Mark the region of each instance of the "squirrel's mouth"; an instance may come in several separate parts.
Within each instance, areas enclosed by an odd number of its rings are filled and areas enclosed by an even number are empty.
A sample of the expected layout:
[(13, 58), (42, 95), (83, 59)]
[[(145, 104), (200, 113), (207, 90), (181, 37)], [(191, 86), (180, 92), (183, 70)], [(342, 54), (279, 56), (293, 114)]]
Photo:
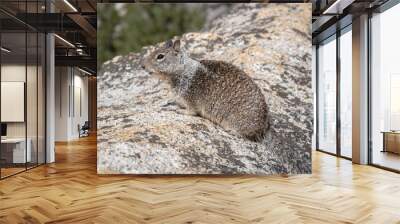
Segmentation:
[(155, 74), (155, 71), (152, 70), (147, 68), (144, 68), (145, 71), (151, 75)]

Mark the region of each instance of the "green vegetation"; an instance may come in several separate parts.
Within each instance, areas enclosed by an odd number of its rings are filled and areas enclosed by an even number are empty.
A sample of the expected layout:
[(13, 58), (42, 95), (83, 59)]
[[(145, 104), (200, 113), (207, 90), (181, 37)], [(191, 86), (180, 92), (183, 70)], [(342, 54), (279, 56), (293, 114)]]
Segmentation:
[(199, 5), (181, 4), (126, 4), (118, 6), (114, 4), (99, 4), (98, 11), (98, 65), (99, 65), (117, 55), (122, 55), (131, 52), (138, 52), (143, 46), (150, 45), (167, 40), (177, 35), (192, 31), (198, 31), (203, 27), (205, 20), (205, 9)]

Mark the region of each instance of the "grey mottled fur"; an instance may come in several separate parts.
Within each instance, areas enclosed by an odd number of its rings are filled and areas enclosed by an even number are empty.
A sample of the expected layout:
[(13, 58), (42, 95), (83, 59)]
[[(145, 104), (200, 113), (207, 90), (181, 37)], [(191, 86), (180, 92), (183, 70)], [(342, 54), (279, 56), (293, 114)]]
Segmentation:
[(187, 56), (185, 52), (181, 50), (179, 40), (174, 42), (168, 41), (163, 47), (156, 50), (149, 56), (145, 60), (143, 64), (147, 71), (158, 75), (169, 82), (179, 97), (183, 99), (187, 107), (199, 115), (210, 120), (226, 129), (232, 130), (252, 140), (261, 139), (268, 128), (268, 122), (267, 107), (264, 96), (260, 89), (248, 75), (243, 71), (231, 64), (222, 61), (204, 60), (198, 61)]

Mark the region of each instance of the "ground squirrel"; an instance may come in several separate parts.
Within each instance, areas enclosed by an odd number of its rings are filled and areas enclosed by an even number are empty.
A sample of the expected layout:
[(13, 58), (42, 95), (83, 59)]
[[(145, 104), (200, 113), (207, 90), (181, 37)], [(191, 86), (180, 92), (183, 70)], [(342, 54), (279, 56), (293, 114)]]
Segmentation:
[(173, 41), (169, 39), (162, 48), (157, 49), (142, 61), (142, 67), (152, 74), (156, 74), (163, 79), (169, 82), (178, 97), (183, 100), (187, 108), (193, 111), (202, 117), (210, 120), (226, 129), (232, 130), (252, 140), (258, 140), (262, 138), (268, 128), (268, 123), (267, 106), (265, 98), (260, 89), (248, 75), (237, 67), (224, 61), (204, 60), (198, 61), (189, 57), (185, 51), (180, 48), (180, 40)]

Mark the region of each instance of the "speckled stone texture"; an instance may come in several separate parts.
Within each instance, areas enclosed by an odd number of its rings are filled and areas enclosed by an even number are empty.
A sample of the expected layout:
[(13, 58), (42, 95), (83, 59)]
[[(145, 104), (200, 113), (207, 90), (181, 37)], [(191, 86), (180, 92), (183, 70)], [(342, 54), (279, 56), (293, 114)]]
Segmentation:
[(311, 79), (311, 4), (247, 4), (235, 6), (231, 13), (215, 20), (210, 29), (201, 32), (184, 34), (181, 38), (183, 47), (196, 59), (222, 60), (238, 66), (251, 76), (264, 92), (271, 117), (271, 128), (263, 143), (253, 142), (231, 134), (202, 117), (186, 115), (185, 110), (173, 102), (173, 95), (167, 84), (150, 75), (140, 67), (140, 60), (152, 50), (154, 46), (144, 47), (142, 52), (116, 57), (103, 65), (98, 77), (98, 173), (103, 174), (255, 174), (263, 175), (274, 174), (294, 174), (311, 173), (311, 142), (313, 113)]

